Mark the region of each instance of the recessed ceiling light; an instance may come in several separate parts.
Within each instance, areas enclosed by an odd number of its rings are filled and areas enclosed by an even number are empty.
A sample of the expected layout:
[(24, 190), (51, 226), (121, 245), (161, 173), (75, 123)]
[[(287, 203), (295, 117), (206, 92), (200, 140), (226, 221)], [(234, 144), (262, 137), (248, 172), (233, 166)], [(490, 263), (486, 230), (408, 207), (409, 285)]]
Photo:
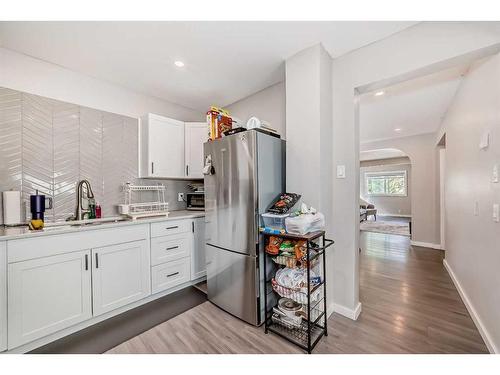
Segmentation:
[(174, 64), (178, 67), (184, 67), (185, 64), (181, 61), (175, 61)]
[(403, 129), (399, 128), (395, 128), (394, 130), (395, 132), (399, 132)]
[(385, 91), (379, 91), (375, 92), (374, 96), (381, 96), (385, 94)]

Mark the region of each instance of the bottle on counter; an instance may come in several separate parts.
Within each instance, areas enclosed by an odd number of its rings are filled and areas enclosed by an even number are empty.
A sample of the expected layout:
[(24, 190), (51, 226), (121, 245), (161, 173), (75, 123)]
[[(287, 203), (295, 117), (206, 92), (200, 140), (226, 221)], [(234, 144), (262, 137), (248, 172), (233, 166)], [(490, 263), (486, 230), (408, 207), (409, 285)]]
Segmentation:
[(100, 205), (98, 203), (95, 207), (95, 214), (96, 218), (101, 218), (102, 216), (102, 209)]
[(89, 219), (95, 219), (96, 217), (96, 203), (94, 198), (90, 198), (88, 199), (89, 209)]

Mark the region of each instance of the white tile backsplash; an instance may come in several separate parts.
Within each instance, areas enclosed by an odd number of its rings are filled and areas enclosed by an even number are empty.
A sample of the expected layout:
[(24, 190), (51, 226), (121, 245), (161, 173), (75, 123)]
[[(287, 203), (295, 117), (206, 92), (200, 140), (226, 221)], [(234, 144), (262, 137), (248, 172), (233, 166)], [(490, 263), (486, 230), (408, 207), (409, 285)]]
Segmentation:
[[(161, 181), (167, 188), (167, 198), (170, 210), (186, 209), (185, 202), (177, 202), (177, 192), (189, 192), (188, 181), (164, 180), (145, 180), (137, 179), (138, 171), (138, 123), (137, 119), (101, 111), (0, 87), (0, 191), (12, 189), (22, 191), (25, 208), (29, 212), (29, 195), (37, 190), (54, 198), (54, 209), (46, 211), (46, 221), (61, 221), (73, 214), (76, 201), (76, 183), (83, 178), (90, 180), (97, 201), (102, 207), (104, 216), (117, 215), (116, 204), (123, 203), (122, 184), (127, 181), (148, 184)], [(0, 193), (0, 224), (3, 222)]]

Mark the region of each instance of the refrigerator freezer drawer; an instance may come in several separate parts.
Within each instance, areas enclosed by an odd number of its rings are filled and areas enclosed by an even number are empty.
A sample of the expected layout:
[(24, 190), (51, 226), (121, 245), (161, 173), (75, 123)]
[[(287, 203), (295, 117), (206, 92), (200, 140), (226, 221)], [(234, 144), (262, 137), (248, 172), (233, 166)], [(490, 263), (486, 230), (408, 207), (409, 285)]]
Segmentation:
[(208, 299), (219, 307), (233, 315), (251, 324), (256, 325), (260, 324), (257, 314), (258, 308), (256, 281), (257, 266), (256, 263), (256, 257), (245, 255), (218, 248), (207, 244), (206, 250), (207, 268), (207, 279)]

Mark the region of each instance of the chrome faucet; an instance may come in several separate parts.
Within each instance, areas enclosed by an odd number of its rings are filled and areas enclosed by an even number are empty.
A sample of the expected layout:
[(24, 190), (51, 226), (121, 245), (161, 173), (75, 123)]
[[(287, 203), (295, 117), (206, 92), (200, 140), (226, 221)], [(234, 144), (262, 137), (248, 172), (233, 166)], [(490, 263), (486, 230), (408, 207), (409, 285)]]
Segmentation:
[(89, 181), (85, 179), (79, 182), (77, 186), (77, 200), (75, 213), (74, 220), (84, 220), (86, 215), (89, 215), (91, 211), (90, 209), (89, 200), (94, 199), (94, 195)]

